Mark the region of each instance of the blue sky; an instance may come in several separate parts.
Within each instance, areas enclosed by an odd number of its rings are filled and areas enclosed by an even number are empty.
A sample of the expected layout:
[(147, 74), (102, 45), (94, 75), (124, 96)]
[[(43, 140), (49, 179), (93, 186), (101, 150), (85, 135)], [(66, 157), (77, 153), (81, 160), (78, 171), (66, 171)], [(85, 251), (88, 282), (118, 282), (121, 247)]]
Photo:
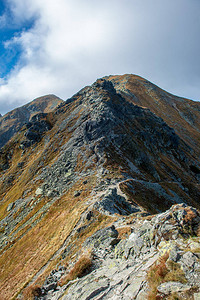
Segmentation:
[(200, 40), (199, 36), (200, 24), (200, 0), (194, 0), (108, 0), (97, 1), (93, 0), (0, 0), (0, 112), (4, 114), (14, 108), (22, 105), (40, 96), (52, 93), (64, 99), (69, 98), (81, 88), (92, 83), (98, 78), (106, 75), (131, 73), (139, 75), (153, 82), (169, 92), (184, 97), (200, 101)]
[(20, 59), (20, 55), (23, 51), (19, 43), (14, 45), (16, 46), (6, 44), (15, 37), (19, 37), (22, 32), (30, 30), (34, 24), (34, 18), (30, 18), (29, 20), (23, 20), (19, 22), (13, 18), (13, 12), (11, 11), (11, 7), (7, 1), (3, 1), (1, 0), (0, 5), (0, 13), (1, 17), (0, 22), (0, 54), (1, 52), (0, 61), (0, 74), (1, 78), (6, 78), (6, 77), (14, 67), (18, 63)]
[(1, 24), (0, 30), (1, 28), (0, 35), (0, 54), (1, 52), (0, 61), (0, 71), (1, 77), (6, 76), (7, 72), (8, 74), (13, 65), (17, 63), (20, 51), (20, 49), (14, 48), (5, 50), (5, 48), (4, 44), (7, 40), (11, 39), (14, 34), (16, 34), (16, 28), (12, 28), (11, 26), (6, 26), (4, 23), (4, 17), (3, 17), (6, 12), (7, 16), (9, 13), (6, 7), (5, 1), (1, 1), (0, 4), (1, 20), (0, 24)]

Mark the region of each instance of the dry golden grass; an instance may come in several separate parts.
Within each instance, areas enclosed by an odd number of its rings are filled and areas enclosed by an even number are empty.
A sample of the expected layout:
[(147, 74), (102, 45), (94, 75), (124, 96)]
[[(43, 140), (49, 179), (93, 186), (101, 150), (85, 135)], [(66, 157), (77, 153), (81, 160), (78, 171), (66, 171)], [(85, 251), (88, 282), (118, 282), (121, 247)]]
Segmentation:
[(186, 222), (187, 223), (191, 223), (192, 220), (196, 217), (196, 213), (192, 210), (191, 209), (186, 207), (185, 210), (187, 213), (184, 217), (184, 219)]
[(125, 227), (117, 228), (118, 234), (118, 238), (121, 239), (127, 239), (128, 237), (131, 233), (131, 228), (132, 227), (129, 226)]
[[(85, 209), (84, 203), (89, 197), (95, 183), (94, 177), (92, 178), (87, 185), (83, 185), (81, 182), (77, 182), (63, 197), (55, 202), (46, 214), (34, 228), (30, 228), (30, 225), (23, 227), (26, 222), (38, 212), (48, 199), (43, 199), (14, 229), (12, 234), (15, 234), (15, 240), (6, 246), (6, 251), (0, 256), (0, 279), (1, 283), (0, 290), (0, 296), (10, 300), (25, 286), (30, 282), (33, 277), (49, 260), (52, 256), (61, 246), (76, 224), (79, 220), (81, 214)], [(34, 192), (34, 188), (29, 184), (39, 172), (41, 167), (40, 161), (45, 163), (41, 166), (50, 165), (55, 161), (59, 154), (59, 150), (62, 145), (68, 141), (71, 135), (67, 129), (59, 133), (59, 137), (56, 139), (59, 128), (56, 124), (48, 133), (51, 141), (52, 140), (51, 146), (58, 149), (55, 153), (50, 147), (46, 148), (43, 140), (39, 143), (27, 149), (21, 158), (22, 151), (19, 147), (20, 141), (24, 134), (24, 132), (18, 135), (15, 139), (15, 144), (12, 144), (13, 153), (12, 160), (10, 167), (6, 172), (7, 176), (14, 175), (15, 180), (10, 188), (3, 194), (2, 183), (0, 183), (1, 196), (5, 198), (0, 207), (0, 218), (4, 218), (8, 213), (6, 210), (9, 203), (13, 202), (23, 196), (23, 192), (32, 187), (31, 196)], [(64, 108), (64, 119), (77, 107), (79, 99)], [(57, 121), (58, 116), (54, 114), (48, 114), (48, 120), (52, 125)], [(23, 160), (25, 164), (19, 177), (19, 169), (16, 165)], [(81, 196), (74, 198), (74, 191), (82, 189)], [(80, 171), (84, 166), (83, 162), (78, 160), (77, 167)], [(43, 280), (49, 270), (48, 266), (45, 270), (43, 277), (39, 280)], [(14, 216), (15, 218), (23, 212), (20, 209)], [(71, 124), (73, 126), (78, 118), (78, 114)], [(51, 267), (56, 264), (56, 260), (49, 264)], [(59, 122), (62, 122), (62, 116), (60, 117)], [(2, 163), (6, 158), (2, 157)], [(43, 161), (44, 155), (46, 159)], [(40, 218), (39, 214), (36, 218)], [(85, 238), (83, 236), (80, 240)]]
[(66, 268), (68, 267), (68, 263), (69, 261), (73, 261), (74, 258), (76, 253), (80, 250), (87, 237), (88, 237), (98, 230), (105, 227), (109, 226), (113, 223), (113, 219), (108, 217), (104, 218), (102, 215), (97, 212), (94, 211), (94, 222), (88, 225), (88, 227), (79, 234), (78, 233), (73, 237), (73, 241), (70, 243), (71, 249), (67, 257), (63, 258), (62, 253), (52, 261), (50, 263), (43, 273), (39, 276), (35, 282), (35, 285), (42, 285), (46, 277), (48, 276), (52, 269), (55, 269), (59, 265), (65, 266)]
[(196, 231), (197, 236), (200, 237), (200, 224), (199, 224)]
[[(180, 282), (184, 284), (187, 283), (187, 278), (186, 280), (185, 275), (179, 264), (172, 261), (166, 260), (168, 259), (169, 255), (167, 252), (165, 255), (160, 258), (160, 260), (152, 265), (147, 274), (147, 280), (149, 285), (149, 289), (148, 300), (152, 300), (159, 299), (156, 295), (157, 295), (157, 289), (160, 284), (164, 282), (171, 281), (176, 281)], [(177, 299), (175, 298), (170, 298), (173, 299)], [(173, 297), (173, 295), (170, 296)]]
[[(82, 202), (76, 203), (76, 201), (70, 201), (66, 197), (59, 203), (55, 203), (40, 223), (38, 224), (19, 240), (0, 257), (0, 263), (1, 267), (0, 276), (1, 283), (0, 292), (0, 296), (5, 295), (6, 299), (10, 299), (28, 282), (29, 282), (34, 275), (42, 266), (46, 264), (53, 254), (57, 251), (73, 228), (78, 221), (79, 217), (83, 210)], [(62, 209), (65, 202), (65, 210)]]
[(90, 269), (92, 265), (92, 254), (93, 253), (89, 252), (79, 258), (79, 259), (75, 264), (73, 268), (71, 269), (69, 273), (60, 280), (59, 285), (62, 286), (66, 284), (70, 281), (83, 276), (90, 271)]
[[(10, 299), (28, 284), (36, 273), (47, 263), (52, 256), (62, 245), (64, 241), (79, 220), (81, 213), (85, 210), (85, 206), (84, 202), (88, 199), (95, 183), (94, 177), (88, 179), (88, 183), (83, 185), (81, 181), (76, 183), (64, 196), (55, 202), (40, 222), (20, 239), (15, 241), (11, 248), (8, 249), (0, 258), (0, 264), (2, 268), (0, 271), (0, 281), (1, 279), (0, 296), (5, 295), (6, 299)], [(94, 223), (91, 223), (85, 230), (85, 235), (81, 234), (79, 239), (77, 239), (72, 255), (74, 253), (79, 249), (86, 238), (95, 231), (109, 223), (110, 219), (97, 214)], [(49, 273), (51, 269), (55, 268), (58, 262), (64, 264), (68, 263), (66, 260), (61, 262), (59, 258), (56, 257), (44, 270), (42, 274), (34, 284), (41, 286), (45, 278)], [(80, 197), (74, 197), (74, 191), (81, 188), (82, 190)], [(28, 227), (17, 233), (16, 238), (20, 237)]]
[[(199, 114), (200, 106), (199, 102), (195, 102), (187, 99), (181, 99), (153, 85), (147, 81), (143, 78), (135, 75), (125, 75), (119, 76), (110, 76), (108, 79), (117, 83), (116, 87), (123, 91), (123, 96), (127, 101), (140, 106), (141, 107), (145, 107), (149, 109), (158, 116), (162, 118), (169, 126), (175, 129), (176, 133), (189, 145), (193, 148), (199, 158), (200, 150), (200, 137), (199, 139), (200, 121)], [(130, 97), (130, 92), (137, 97)], [(187, 120), (187, 116), (194, 121)], [(129, 93), (126, 93), (126, 88)]]
[(185, 278), (185, 274), (183, 270), (181, 268), (179, 264), (173, 261), (168, 261), (167, 263), (169, 270), (164, 279), (166, 280), (164, 281), (176, 281), (180, 282), (184, 284), (185, 283), (187, 283), (187, 279)]
[(34, 285), (30, 285), (28, 288), (23, 291), (22, 296), (24, 300), (32, 300), (36, 297), (39, 297), (41, 294), (41, 290), (39, 286)]
[(159, 196), (159, 194), (152, 187), (152, 189), (145, 187), (142, 183), (134, 181), (135, 180), (127, 180), (127, 181), (120, 183), (120, 188), (128, 197), (129, 201), (133, 202), (133, 203), (138, 205), (144, 209), (152, 214), (154, 214), (158, 212), (158, 210), (166, 210), (170, 204), (166, 202), (164, 196)]
[(168, 270), (166, 264), (166, 260), (168, 259), (169, 255), (167, 254), (164, 256), (157, 262), (153, 265), (152, 265), (147, 274), (147, 279), (149, 286), (150, 291), (149, 292), (148, 296), (148, 300), (156, 300), (157, 288), (163, 281), (164, 283), (164, 278), (168, 272)]

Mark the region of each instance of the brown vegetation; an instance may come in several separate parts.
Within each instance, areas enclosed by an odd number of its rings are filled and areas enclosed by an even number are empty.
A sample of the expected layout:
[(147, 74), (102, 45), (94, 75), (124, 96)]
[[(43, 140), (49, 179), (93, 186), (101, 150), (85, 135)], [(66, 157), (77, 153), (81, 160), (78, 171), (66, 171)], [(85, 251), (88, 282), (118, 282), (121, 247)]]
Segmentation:
[(125, 227), (117, 228), (118, 234), (118, 239), (121, 239), (119, 240), (123, 239), (127, 239), (128, 237), (131, 233), (131, 227), (129, 226), (130, 227)]
[(80, 257), (78, 261), (76, 262), (74, 266), (67, 275), (60, 280), (59, 284), (62, 286), (70, 281), (75, 279), (79, 277), (79, 278), (85, 275), (90, 269), (92, 265), (92, 254), (93, 253), (89, 252)]
[(157, 296), (157, 289), (160, 284), (169, 281), (178, 281), (182, 283), (186, 283), (187, 281), (185, 277), (185, 275), (179, 264), (168, 260), (169, 255), (167, 252), (165, 255), (160, 258), (157, 262), (152, 265), (147, 274), (147, 280), (149, 285), (149, 289), (148, 300), (153, 300), (157, 299), (156, 294)]
[(24, 290), (22, 295), (24, 300), (31, 300), (35, 298), (33, 297), (39, 297), (41, 294), (41, 288), (39, 286), (35, 285), (30, 285), (29, 287)]

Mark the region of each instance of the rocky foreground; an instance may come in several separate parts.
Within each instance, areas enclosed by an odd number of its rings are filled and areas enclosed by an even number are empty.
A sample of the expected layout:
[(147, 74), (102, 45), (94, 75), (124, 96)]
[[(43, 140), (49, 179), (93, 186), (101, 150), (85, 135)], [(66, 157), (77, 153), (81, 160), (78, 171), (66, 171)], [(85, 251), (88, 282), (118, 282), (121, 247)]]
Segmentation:
[[(98, 231), (86, 240), (75, 263), (71, 267), (60, 266), (52, 271), (46, 279), (44, 285), (40, 287), (35, 287), (32, 291), (36, 299), (62, 300), (80, 299), (84, 300), (88, 299), (128, 299), (200, 299), (200, 214), (196, 209), (183, 204), (173, 206), (165, 212), (154, 216), (145, 216), (135, 213), (126, 217), (121, 217), (110, 226)], [(77, 278), (72, 279), (73, 271)]]

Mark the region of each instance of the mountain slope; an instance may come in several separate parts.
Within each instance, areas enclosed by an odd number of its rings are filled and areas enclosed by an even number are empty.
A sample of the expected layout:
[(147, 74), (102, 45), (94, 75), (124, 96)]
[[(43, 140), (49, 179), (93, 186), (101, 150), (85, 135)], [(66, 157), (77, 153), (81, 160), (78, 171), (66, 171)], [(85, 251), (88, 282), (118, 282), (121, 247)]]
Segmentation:
[[(135, 93), (127, 91), (124, 85), (124, 77), (110, 77), (97, 80), (94, 84), (83, 89), (52, 112), (47, 114), (37, 114), (1, 149), (0, 165), (6, 165), (1, 172), (0, 189), (1, 193), (0, 212), (0, 243), (1, 247), (0, 260), (1, 269), (0, 274), (1, 283), (0, 294), (3, 299), (11, 299), (26, 288), (24, 294), (32, 286), (42, 286), (53, 268), (64, 267), (70, 269), (80, 256), (82, 245), (100, 229), (109, 228), (113, 225), (121, 232), (120, 226), (127, 228), (127, 234), (133, 230), (129, 222), (138, 223), (138, 218), (142, 220), (149, 214), (161, 213), (175, 204), (183, 202), (199, 209), (200, 188), (199, 183), (200, 163), (197, 146), (199, 141), (198, 121), (190, 132), (191, 127), (186, 128), (189, 138), (177, 130), (182, 126), (183, 118), (179, 124), (173, 109), (169, 108), (170, 117), (158, 109), (159, 113), (163, 115), (163, 120), (156, 111), (155, 98), (162, 103), (169, 102), (172, 96), (165, 92), (163, 97), (156, 90), (154, 100), (145, 97), (147, 81), (135, 76), (131, 77), (132, 90), (136, 85)], [(185, 101), (192, 107), (198, 107), (198, 103), (184, 99), (182, 108), (185, 109)], [(176, 123), (175, 130), (169, 126), (168, 121)], [(196, 111), (196, 116), (200, 117), (200, 112)], [(137, 85), (140, 81), (139, 94)]]
[(47, 113), (53, 110), (60, 104), (64, 101), (53, 95), (48, 95), (36, 99), (29, 103), (23, 106), (13, 110), (2, 117), (0, 115), (0, 148), (4, 146), (12, 137), (16, 132), (20, 130), (25, 123), (26, 123), (35, 115), (42, 112)]
[(151, 83), (145, 79), (135, 75), (131, 75), (115, 76), (108, 76), (104, 78), (111, 81), (118, 92), (129, 101), (132, 103), (140, 106), (149, 108), (155, 114), (163, 119), (170, 127), (174, 128), (178, 135), (190, 145), (195, 148), (196, 146), (198, 152), (200, 148), (199, 132), (200, 134), (200, 121), (199, 117), (200, 109), (200, 102), (191, 101), (191, 100), (175, 96), (163, 90), (157, 86)]

